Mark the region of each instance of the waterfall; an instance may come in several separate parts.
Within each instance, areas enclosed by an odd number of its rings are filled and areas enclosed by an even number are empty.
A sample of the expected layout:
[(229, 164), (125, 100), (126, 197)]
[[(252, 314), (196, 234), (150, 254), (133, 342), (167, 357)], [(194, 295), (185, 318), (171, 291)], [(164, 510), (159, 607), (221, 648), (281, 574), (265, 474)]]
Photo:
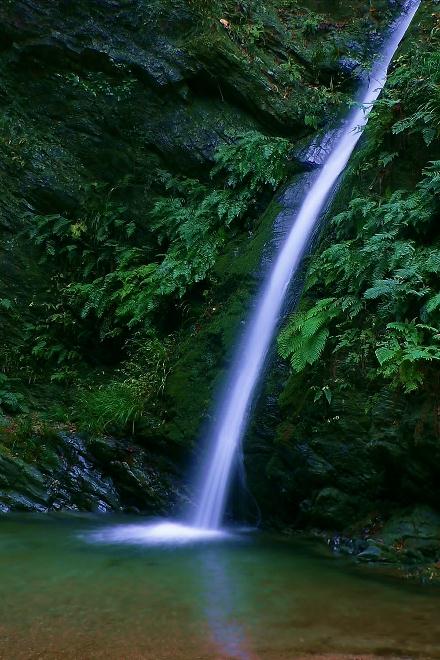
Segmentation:
[(368, 120), (368, 116), (385, 83), (389, 65), (419, 6), (420, 0), (409, 2), (401, 15), (392, 25), (383, 48), (370, 73), (369, 79), (359, 97), (358, 108), (349, 113), (317, 177), (305, 196), (296, 217), (292, 218), (292, 227), (278, 253), (258, 298), (257, 305), (248, 325), (233, 363), (224, 398), (215, 423), (209, 434), (209, 458), (202, 471), (199, 503), (193, 525), (198, 528), (217, 529), (221, 526), (230, 478), (237, 450), (245, 429), (254, 392), (265, 363), (266, 357), (278, 325), (289, 286), (298, 269), (318, 221), (340, 176), (343, 172)]

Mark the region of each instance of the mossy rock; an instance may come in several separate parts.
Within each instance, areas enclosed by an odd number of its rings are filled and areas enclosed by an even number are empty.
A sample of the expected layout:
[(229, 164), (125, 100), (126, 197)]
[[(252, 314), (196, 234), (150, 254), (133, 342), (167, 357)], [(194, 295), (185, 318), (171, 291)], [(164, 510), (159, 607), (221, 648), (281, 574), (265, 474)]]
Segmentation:
[(438, 556), (440, 559), (440, 514), (429, 507), (424, 506), (420, 506), (413, 509), (396, 514), (387, 521), (380, 533), (380, 537), (386, 545), (394, 547), (403, 552), (418, 551), (427, 556)]
[(309, 514), (310, 522), (321, 527), (341, 530), (345, 528), (352, 522), (356, 515), (357, 509), (357, 499), (333, 487), (326, 487), (319, 492), (312, 504)]
[(17, 458), (3, 454), (0, 447), (0, 506), (6, 510), (22, 510), (26, 511), (39, 510), (46, 510), (49, 502), (49, 496), (47, 491), (45, 479), (39, 470), (32, 466)]

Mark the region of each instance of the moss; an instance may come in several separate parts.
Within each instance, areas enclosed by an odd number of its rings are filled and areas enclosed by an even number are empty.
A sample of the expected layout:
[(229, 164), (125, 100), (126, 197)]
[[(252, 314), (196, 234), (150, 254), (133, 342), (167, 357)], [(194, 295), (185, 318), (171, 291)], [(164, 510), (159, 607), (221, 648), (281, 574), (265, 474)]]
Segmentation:
[[(439, 453), (439, 434), (434, 415), (438, 398), (438, 376), (428, 363), (423, 366), (425, 382), (418, 392), (406, 395), (403, 388), (377, 372), (379, 365), (375, 351), (368, 355), (370, 337), (379, 332), (383, 309), (391, 309), (389, 321), (418, 318), (423, 302), (421, 295), (414, 304), (409, 294), (401, 307), (393, 298), (374, 307), (356, 286), (343, 280), (347, 291), (358, 294), (365, 306), (352, 322), (343, 316), (330, 329), (329, 346), (314, 366), (304, 369), (303, 374), (291, 374), (287, 365), (278, 363), (270, 376), (271, 382), (258, 414), (259, 428), (252, 431), (248, 445), (252, 489), (259, 496), (263, 492), (266, 517), (277, 520), (281, 511), (287, 520), (303, 525), (316, 524), (321, 515), (321, 525), (336, 524), (337, 511), (333, 511), (332, 498), (347, 505), (337, 524), (339, 529), (366, 516), (369, 510), (388, 515), (393, 509), (418, 503), (438, 509), (440, 505), (435, 469)], [(361, 252), (375, 205), (384, 206), (394, 190), (405, 189), (404, 195), (412, 195), (428, 162), (438, 158), (438, 143), (425, 144), (421, 125), (403, 134), (393, 133), (392, 128), (402, 117), (410, 116), (432, 97), (415, 80), (427, 80), (420, 67), (436, 58), (433, 2), (422, 6), (398, 55), (386, 90), (373, 113), (360, 145), (349, 166), (328, 215), (329, 223), (316, 247), (315, 261), (318, 265), (306, 290), (304, 310), (338, 291), (337, 276), (332, 277), (320, 255), (335, 242), (346, 245), (353, 240), (354, 252)], [(412, 227), (407, 214), (400, 216), (397, 205), (388, 215), (398, 226), (400, 240), (411, 240), (411, 248), (423, 255), (429, 250), (438, 251), (438, 234), (434, 229), (439, 207), (434, 202), (425, 213), (423, 203), (429, 201), (429, 195), (414, 197), (417, 208)], [(372, 202), (371, 210), (346, 226), (342, 220), (332, 223), (333, 216), (346, 209), (353, 197), (362, 197), (362, 209)], [(347, 324), (356, 333), (349, 349), (337, 348)], [(427, 278), (433, 293), (438, 289), (438, 271), (432, 280)], [(377, 218), (377, 234), (391, 226)], [(360, 279), (359, 267), (353, 269), (351, 283)], [(384, 155), (392, 153), (396, 156), (384, 164)], [(382, 254), (372, 253), (372, 267)], [(257, 460), (260, 477), (252, 469)], [(335, 259), (335, 268), (341, 267), (341, 262)], [(389, 276), (385, 263), (383, 277)], [(424, 289), (420, 279), (418, 290)], [(327, 488), (337, 489), (329, 494)]]
[(217, 262), (215, 269), (216, 286), (209, 293), (209, 301), (197, 313), (197, 321), (192, 327), (186, 340), (180, 348), (183, 355), (174, 368), (167, 382), (166, 395), (170, 398), (167, 432), (172, 439), (192, 445), (197, 441), (203, 418), (211, 408), (213, 399), (224, 377), (237, 337), (241, 334), (242, 323), (246, 317), (251, 297), (258, 282), (256, 271), (261, 261), (263, 251), (271, 236), (274, 221), (280, 209), (279, 203), (275, 197), (259, 221), (254, 235), (245, 242), (242, 237), (230, 243), (227, 250)]
[[(307, 8), (279, 0), (264, 3), (206, 2), (202, 0), (111, 2), (31, 3), (20, 1), (3, 3), (0, 13), (0, 70), (2, 75), (0, 101), (1, 182), (0, 187), (1, 275), (0, 298), (11, 298), (13, 309), (2, 310), (7, 336), (0, 366), (26, 397), (30, 410), (46, 410), (51, 425), (71, 414), (73, 388), (99, 386), (118, 378), (121, 362), (127, 359), (127, 340), (133, 339), (132, 328), (125, 326), (120, 339), (99, 337), (93, 319), (86, 319), (88, 338), (83, 340), (84, 319), (73, 316), (65, 327), (65, 309), (51, 288), (54, 272), (38, 262), (41, 254), (24, 243), (22, 229), (35, 214), (57, 214), (77, 219), (78, 209), (84, 210), (83, 188), (93, 185), (98, 190), (114, 190), (115, 197), (142, 229), (142, 248), (152, 233), (145, 214), (158, 192), (154, 173), (159, 169), (208, 181), (214, 152), (232, 129), (242, 132), (253, 129), (269, 135), (287, 135), (295, 142), (312, 133), (317, 126), (331, 120), (348, 98), (354, 77), (338, 64), (357, 41), (356, 57), (365, 63), (378, 24), (363, 1), (352, 2), (349, 18), (339, 2), (328, 4), (310, 2)], [(259, 278), (258, 271), (279, 206), (275, 199), (261, 218), (247, 218), (245, 225), (229, 233), (225, 250), (204, 282), (194, 286), (187, 297), (169, 302), (159, 309), (155, 330), (162, 341), (172, 332), (178, 362), (167, 379), (166, 392), (156, 396), (154, 422), (136, 427), (144, 441), (171, 452), (175, 444), (193, 448), (204, 416), (222, 379)], [(37, 368), (32, 360), (22, 361), (28, 346), (25, 333), (31, 325), (39, 338), (53, 313), (63, 322), (60, 346), (88, 356), (80, 366), (53, 369), (45, 350)], [(27, 429), (30, 446), (20, 445), (23, 454), (42, 462), (33, 429)], [(269, 199), (258, 199), (260, 212)], [(154, 245), (153, 256), (164, 247)], [(54, 411), (54, 402), (64, 410)]]
[(58, 465), (59, 460), (55, 451), (60, 445), (59, 433), (54, 427), (53, 421), (48, 421), (39, 415), (33, 413), (22, 415), (13, 419), (5, 419), (4, 423), (0, 428), (0, 443), (9, 456), (20, 459), (25, 462), (42, 466), (50, 469)]

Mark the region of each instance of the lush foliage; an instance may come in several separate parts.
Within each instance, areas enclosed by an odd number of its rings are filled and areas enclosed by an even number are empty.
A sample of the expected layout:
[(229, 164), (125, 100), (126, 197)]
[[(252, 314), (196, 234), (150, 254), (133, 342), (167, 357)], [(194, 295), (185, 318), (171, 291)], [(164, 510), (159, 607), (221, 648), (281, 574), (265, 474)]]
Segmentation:
[[(408, 392), (433, 385), (440, 363), (440, 243), (436, 226), (438, 220), (440, 187), (440, 160), (429, 160), (437, 151), (427, 149), (434, 146), (440, 131), (440, 64), (436, 38), (431, 45), (421, 44), (418, 49), (400, 56), (398, 66), (390, 79), (387, 95), (375, 106), (365, 149), (361, 151), (358, 161), (364, 164), (353, 168), (360, 180), (370, 180), (368, 195), (356, 190), (347, 208), (334, 216), (323, 248), (312, 261), (308, 273), (304, 300), (299, 312), (293, 315), (281, 334), (279, 344), (281, 355), (290, 359), (295, 372), (301, 372), (324, 356), (324, 362), (332, 361), (342, 382), (356, 381), (361, 373), (369, 381), (387, 382)], [(412, 157), (415, 164), (414, 176), (420, 171), (419, 179), (413, 188), (400, 186), (399, 159)], [(434, 28), (430, 36), (439, 37)]]
[(6, 374), (0, 372), (0, 410), (9, 413), (13, 413), (22, 412), (24, 408), (24, 399), (23, 395), (14, 391), (14, 387), (13, 384)]
[(143, 422), (149, 433), (156, 431), (164, 423), (161, 401), (169, 372), (177, 357), (175, 344), (171, 337), (161, 341), (141, 336), (134, 339), (130, 344), (131, 356), (113, 376), (111, 380), (100, 384), (92, 381), (79, 390), (76, 406), (78, 424), (81, 429), (95, 433), (134, 431), (139, 422)]
[[(0, 320), (6, 340), (0, 350), (0, 408), (7, 418), (59, 404), (73, 425), (90, 431), (162, 433), (171, 406), (173, 419), (186, 415), (194, 428), (207, 407), (210, 389), (253, 285), (252, 279), (275, 208), (274, 204), (262, 225), (257, 222), (278, 187), (289, 175), (292, 143), (325, 122), (349, 98), (352, 75), (338, 60), (349, 53), (354, 38), (359, 45), (356, 56), (361, 62), (367, 50), (373, 18), (361, 0), (329, 22), (331, 12), (304, 7), (294, 0), (271, 0), (267, 3), (193, 0), (139, 0), (129, 8), (124, 2), (89, 7), (81, 1), (68, 9), (53, 3), (41, 14), (39, 1), (31, 6), (23, 23), (15, 3), (7, 3), (3, 16), (4, 49), (0, 53), (1, 234)], [(200, 402), (182, 413), (189, 379), (202, 375), (204, 386), (197, 386)], [(163, 354), (167, 374), (177, 355), (182, 357), (170, 386), (152, 354)], [(50, 31), (45, 48), (28, 51), (27, 39)], [(177, 440), (195, 437), (176, 422), (168, 434)], [(154, 349), (150, 355), (138, 354), (137, 340)], [(167, 400), (168, 385), (174, 395)]]
[(275, 368), (265, 402), (248, 445), (248, 478), (268, 514), (277, 519), (281, 509), (290, 520), (294, 510), (296, 524), (323, 526), (349, 532), (368, 536), (372, 528), (397, 507), (426, 503), (439, 508), (438, 467), (440, 456), (440, 326), (439, 303), (440, 280), (439, 187), (439, 129), (440, 115), (439, 18), (438, 3), (423, 2), (391, 69), (387, 86), (373, 110), (369, 124), (342, 180), (322, 231), (322, 238), (305, 266), (304, 292), (298, 309), (287, 321), (279, 337), (279, 350), (284, 359)]
[(377, 364), (369, 373), (370, 378), (380, 374), (409, 391), (422, 384), (432, 362), (440, 360), (440, 303), (438, 291), (440, 272), (440, 244), (425, 245), (423, 239), (433, 226), (440, 187), (440, 162), (431, 164), (425, 171), (421, 182), (414, 193), (395, 192), (385, 201), (357, 198), (351, 201), (349, 209), (334, 218), (336, 242), (321, 253), (311, 264), (308, 276), (307, 293), (323, 289), (333, 291), (334, 297), (320, 299), (314, 303), (307, 299), (309, 307), (294, 315), (280, 337), (280, 349), (284, 357), (290, 356), (295, 370), (302, 371), (306, 365), (317, 361), (331, 335), (332, 351), (336, 360), (345, 358), (353, 369), (359, 368), (365, 352), (377, 355)]
[(198, 179), (172, 175), (158, 168), (152, 178), (150, 207), (145, 209), (145, 216), (133, 221), (127, 208), (120, 199), (129, 194), (130, 180), (123, 181), (118, 188), (108, 189), (96, 184), (84, 188), (81, 206), (73, 214), (28, 215), (28, 238), (40, 255), (40, 264), (52, 271), (52, 282), (45, 299), (34, 301), (35, 317), (27, 326), (27, 342), (34, 358), (52, 362), (57, 366), (54, 378), (69, 378), (71, 364), (76, 364), (96, 340), (97, 328), (99, 341), (119, 339), (125, 341), (131, 328), (154, 329), (156, 315), (177, 304), (194, 285), (206, 279), (235, 224), (238, 229), (254, 207), (259, 195), (266, 189), (274, 189), (285, 179), (288, 169), (289, 142), (281, 138), (268, 138), (255, 131), (242, 136), (232, 136), (227, 144), (219, 146), (209, 181), (203, 182)]
[[(324, 13), (325, 5), (284, 0), (277, 0), (268, 3), (248, 2), (191, 0), (191, 4), (199, 10), (201, 22), (207, 24), (210, 34), (198, 34), (190, 41), (189, 48), (198, 56), (206, 57), (206, 48), (217, 53), (220, 61), (225, 59), (233, 65), (235, 76), (228, 81), (241, 93), (242, 86), (251, 91), (255, 103), (259, 105), (269, 90), (271, 98), (269, 104), (265, 103), (263, 109), (281, 111), (284, 121), (290, 124), (316, 128), (323, 125), (330, 113), (339, 112), (350, 97), (347, 93), (347, 71), (343, 71), (339, 65), (341, 58), (355, 56), (358, 67), (369, 67), (371, 51), (366, 47), (370, 34), (380, 22), (389, 20), (390, 12), (389, 3), (377, 1), (373, 12), (362, 0), (350, 3), (349, 8), (332, 4), (328, 12)], [(243, 68), (253, 78), (251, 87)], [(224, 38), (226, 34), (229, 39), (229, 45)]]

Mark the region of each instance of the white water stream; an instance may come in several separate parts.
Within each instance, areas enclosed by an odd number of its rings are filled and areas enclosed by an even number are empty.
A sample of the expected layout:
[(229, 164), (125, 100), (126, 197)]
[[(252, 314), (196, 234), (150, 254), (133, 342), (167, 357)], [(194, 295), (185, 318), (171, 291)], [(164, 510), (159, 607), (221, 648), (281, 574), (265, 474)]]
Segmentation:
[(90, 535), (90, 541), (102, 543), (138, 543), (148, 545), (211, 541), (234, 536), (221, 528), (231, 475), (241, 439), (246, 426), (255, 389), (263, 370), (267, 354), (279, 323), (288, 289), (299, 267), (303, 256), (310, 243), (313, 232), (340, 176), (343, 172), (367, 122), (369, 114), (385, 83), (388, 67), (420, 4), (420, 0), (409, 0), (400, 16), (391, 27), (383, 48), (358, 99), (358, 108), (349, 114), (333, 141), (327, 157), (301, 202), (298, 211), (291, 220), (291, 229), (280, 248), (257, 301), (256, 309), (251, 317), (232, 366), (224, 398), (209, 436), (209, 455), (199, 477), (200, 489), (199, 504), (194, 519), (187, 524), (167, 520), (153, 524), (119, 525)]
[(371, 71), (368, 82), (359, 97), (359, 107), (350, 113), (339, 132), (338, 137), (312, 186), (307, 193), (297, 214), (293, 219), (292, 227), (274, 262), (273, 266), (263, 286), (255, 312), (249, 323), (232, 367), (226, 395), (216, 424), (209, 434), (210, 448), (209, 461), (204, 465), (199, 505), (192, 525), (199, 529), (219, 529), (221, 525), (234, 461), (247, 422), (254, 391), (264, 366), (265, 360), (279, 322), (284, 302), (289, 286), (299, 267), (303, 256), (310, 242), (313, 232), (338, 179), (344, 170), (368, 120), (368, 116), (385, 83), (389, 65), (419, 6), (420, 0), (409, 2), (401, 15), (392, 25), (382, 51)]

